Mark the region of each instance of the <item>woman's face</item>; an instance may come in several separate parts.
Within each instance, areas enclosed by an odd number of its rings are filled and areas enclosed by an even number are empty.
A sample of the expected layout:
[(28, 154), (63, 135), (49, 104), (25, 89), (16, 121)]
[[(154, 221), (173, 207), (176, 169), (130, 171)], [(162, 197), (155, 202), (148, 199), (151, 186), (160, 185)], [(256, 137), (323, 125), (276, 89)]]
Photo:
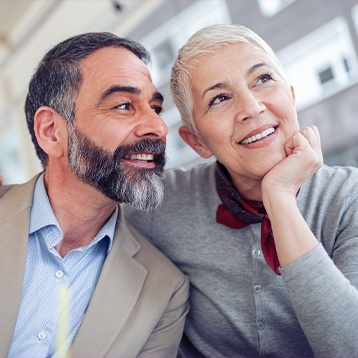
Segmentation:
[(272, 168), (286, 157), (284, 144), (293, 133), (299, 130), (293, 90), (278, 75), (269, 64), (266, 55), (259, 49), (250, 44), (239, 43), (225, 46), (213, 53), (199, 59), (199, 62), (191, 72), (191, 82), (194, 106), (193, 115), (199, 137), (182, 127), (180, 131), (182, 138), (204, 157), (214, 156), (227, 168), (236, 187), (244, 195), (255, 187), (259, 187), (263, 176)]

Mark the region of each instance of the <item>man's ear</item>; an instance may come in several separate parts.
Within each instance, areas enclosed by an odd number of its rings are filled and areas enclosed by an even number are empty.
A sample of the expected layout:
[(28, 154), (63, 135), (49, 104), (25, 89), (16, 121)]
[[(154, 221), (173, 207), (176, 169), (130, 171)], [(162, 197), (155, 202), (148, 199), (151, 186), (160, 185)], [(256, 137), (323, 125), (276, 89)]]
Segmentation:
[(194, 134), (189, 128), (185, 126), (181, 126), (179, 129), (179, 134), (186, 144), (187, 144), (198, 153), (201, 157), (206, 158), (210, 158), (213, 154), (210, 150), (202, 141), (198, 136), (198, 135)]
[(62, 146), (68, 142), (64, 140), (63, 134), (64, 129), (67, 133), (66, 125), (65, 121), (61, 115), (51, 108), (46, 106), (41, 106), (36, 112), (34, 118), (34, 129), (37, 140), (39, 145), (43, 150), (49, 157), (61, 157), (64, 153), (64, 146)]

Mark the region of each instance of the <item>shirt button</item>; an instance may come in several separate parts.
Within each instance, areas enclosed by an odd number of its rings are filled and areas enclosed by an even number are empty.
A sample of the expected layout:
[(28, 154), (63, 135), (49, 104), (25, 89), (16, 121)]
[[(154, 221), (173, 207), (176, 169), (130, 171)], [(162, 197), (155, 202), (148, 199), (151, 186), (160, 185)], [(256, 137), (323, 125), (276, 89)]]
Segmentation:
[(252, 288), (254, 288), (254, 292), (256, 293), (260, 293), (261, 291), (261, 286), (260, 285), (256, 285)]
[(37, 334), (39, 335), (37, 336), (40, 341), (44, 340), (45, 338), (46, 340), (47, 335), (45, 331), (41, 331)]
[(255, 256), (260, 256), (261, 254), (261, 250), (259, 249), (253, 249), (252, 254)]
[(265, 326), (264, 322), (260, 321), (258, 323), (257, 321), (257, 326), (259, 330), (263, 330)]
[(58, 272), (57, 270), (55, 276), (56, 274), (56, 278), (61, 279), (64, 275), (64, 273), (63, 272), (59, 270)]

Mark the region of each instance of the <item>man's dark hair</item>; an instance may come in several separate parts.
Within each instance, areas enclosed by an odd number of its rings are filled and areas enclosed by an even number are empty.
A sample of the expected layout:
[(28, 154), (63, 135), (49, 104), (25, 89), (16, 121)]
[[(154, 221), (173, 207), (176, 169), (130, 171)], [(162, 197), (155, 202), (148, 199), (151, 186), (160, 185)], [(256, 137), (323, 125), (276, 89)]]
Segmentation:
[(150, 56), (146, 49), (139, 43), (129, 39), (117, 37), (116, 35), (106, 32), (95, 32), (77, 35), (61, 42), (52, 48), (44, 57), (38, 66), (30, 82), (27, 97), (25, 103), (25, 111), (27, 123), (37, 154), (43, 166), (46, 167), (48, 161), (48, 157), (38, 144), (34, 130), (34, 116), (38, 108), (42, 106), (47, 106), (53, 109), (65, 118), (67, 125), (71, 125), (75, 117), (75, 102), (79, 88), (82, 82), (81, 61), (89, 55), (99, 49), (107, 47), (125, 48), (132, 52), (146, 64), (150, 63)]

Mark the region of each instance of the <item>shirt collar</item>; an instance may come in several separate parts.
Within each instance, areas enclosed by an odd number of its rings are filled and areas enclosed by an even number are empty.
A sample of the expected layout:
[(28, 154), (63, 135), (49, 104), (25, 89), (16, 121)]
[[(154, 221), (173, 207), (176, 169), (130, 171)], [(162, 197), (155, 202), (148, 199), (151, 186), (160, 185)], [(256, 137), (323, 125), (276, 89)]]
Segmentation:
[[(63, 234), (51, 206), (44, 184), (44, 173), (42, 173), (36, 182), (33, 199), (33, 203), (31, 212), (29, 234), (31, 234), (46, 227), (52, 226), (54, 230), (56, 230), (62, 239)], [(117, 204), (113, 213), (109, 219), (94, 238), (88, 245), (78, 248), (81, 250), (85, 250), (91, 247), (107, 236), (109, 238), (108, 253), (111, 249), (113, 244), (113, 240), (117, 219), (119, 212)], [(45, 243), (52, 247), (59, 243)]]
[(29, 233), (32, 234), (37, 231), (45, 227), (50, 226), (54, 226), (58, 228), (62, 235), (62, 231), (60, 228), (51, 206), (45, 187), (44, 182), (44, 172), (39, 177), (36, 183), (34, 192), (33, 201), (30, 219), (30, 228)]

